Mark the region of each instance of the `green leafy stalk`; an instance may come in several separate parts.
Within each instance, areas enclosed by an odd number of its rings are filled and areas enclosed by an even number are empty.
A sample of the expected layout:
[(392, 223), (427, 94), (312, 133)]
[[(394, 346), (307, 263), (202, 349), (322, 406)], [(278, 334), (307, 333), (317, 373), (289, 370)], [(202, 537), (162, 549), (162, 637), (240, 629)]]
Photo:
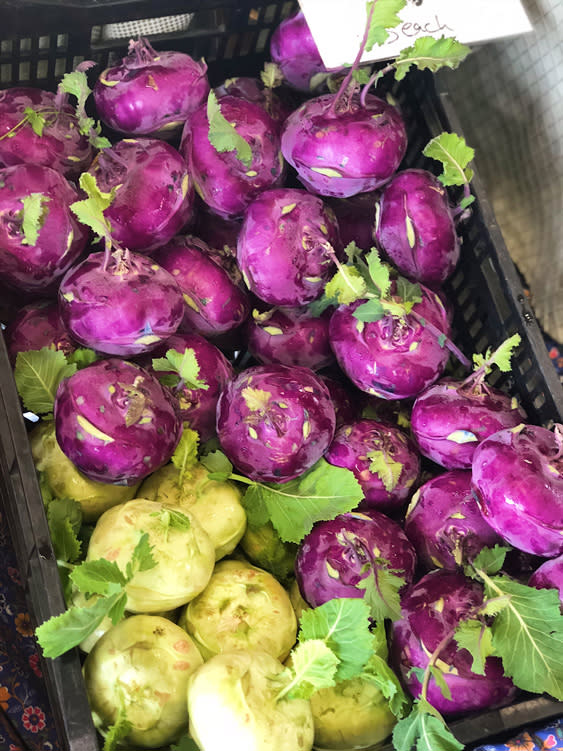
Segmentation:
[(22, 244), (33, 246), (37, 243), (39, 232), (45, 221), (49, 210), (47, 205), (51, 198), (41, 193), (32, 193), (22, 199), (23, 207), (21, 212), (22, 220), (22, 230), (24, 237)]
[(364, 599), (369, 606), (372, 618), (377, 622), (383, 622), (386, 618), (396, 622), (401, 616), (400, 591), (405, 584), (405, 579), (396, 571), (391, 569), (387, 560), (373, 556), (370, 551), (366, 551), (371, 560), (365, 567), (366, 576), (357, 584), (357, 588), (365, 590)]
[(92, 634), (105, 618), (109, 617), (115, 626), (123, 617), (127, 600), (125, 587), (137, 572), (148, 570), (156, 565), (146, 533), (142, 533), (124, 573), (119, 568), (116, 563), (101, 559), (93, 561), (86, 561), (75, 567), (70, 575), (70, 579), (78, 591), (84, 593), (90, 603), (84, 607), (72, 606), (60, 615), (52, 617), (40, 625), (36, 630), (36, 637), (45, 657), (54, 659), (77, 646), (87, 637)]
[(393, 29), (401, 23), (401, 19), (398, 14), (406, 5), (406, 0), (372, 0), (366, 3), (367, 11), (372, 11), (369, 26), (368, 36), (365, 46), (365, 51), (371, 51), (375, 45), (383, 45), (389, 36), (388, 29)]
[(414, 704), (413, 710), (406, 718), (399, 720), (393, 731), (393, 744), (397, 751), (439, 751), (463, 751), (464, 747), (455, 737), (449, 729), (443, 719), (426, 700), (418, 699)]
[(463, 387), (471, 387), (472, 390), (480, 390), (486, 376), (491, 373), (494, 365), (498, 367), (501, 372), (510, 372), (511, 368), (511, 358), (515, 350), (519, 345), (521, 341), (521, 336), (517, 333), (507, 339), (493, 352), (489, 347), (484, 355), (480, 354), (473, 354), (474, 372), (463, 383)]
[(178, 487), (182, 486), (185, 477), (191, 468), (196, 465), (198, 458), (199, 434), (187, 426), (189, 425), (185, 422), (180, 440), (171, 458), (173, 464), (179, 472), (177, 483)]
[(53, 124), (56, 120), (58, 113), (57, 109), (48, 108), (44, 108), (36, 110), (31, 107), (26, 107), (23, 111), (23, 118), (14, 126), (0, 137), (0, 141), (6, 138), (13, 138), (19, 130), (29, 124), (35, 134), (42, 137), (44, 128)]
[(335, 685), (334, 677), (338, 663), (338, 658), (326, 644), (320, 638), (306, 641), (299, 642), (291, 653), (291, 669), (292, 675), (290, 681), (277, 693), (276, 702), (286, 697), (291, 698), (310, 698), (314, 692), (322, 688), (327, 688)]
[(99, 189), (94, 175), (85, 172), (80, 175), (79, 183), (81, 188), (87, 195), (86, 199), (72, 203), (70, 207), (80, 222), (91, 228), (96, 235), (104, 240), (106, 253), (108, 257), (112, 247), (120, 248), (112, 238), (112, 230), (110, 222), (105, 216), (103, 212), (111, 205), (119, 186), (113, 187), (108, 194)]
[(63, 352), (49, 347), (45, 347), (40, 350), (32, 350), (17, 353), (14, 376), (18, 392), (25, 408), (39, 415), (47, 415), (52, 413), (57, 390), (60, 382), (77, 371), (77, 365), (68, 362)]
[(423, 151), (423, 155), (440, 162), (443, 167), (443, 172), (437, 178), (446, 186), (464, 186), (464, 196), (459, 205), (459, 210), (465, 210), (475, 199), (471, 194), (469, 185), (474, 173), (468, 166), (474, 157), (474, 149), (467, 145), (464, 138), (454, 133), (443, 132), (428, 143)]
[(167, 382), (166, 385), (173, 385), (176, 390), (180, 389), (185, 385), (191, 389), (197, 389), (208, 390), (209, 386), (205, 381), (199, 378), (200, 369), (195, 352), (193, 348), (188, 347), (182, 352), (172, 349), (168, 350), (164, 358), (153, 358), (152, 362), (152, 366), (155, 371), (169, 373), (171, 371), (178, 376), (173, 384)]
[(91, 144), (96, 148), (100, 149), (110, 147), (112, 143), (106, 138), (101, 136), (101, 127), (100, 123), (89, 117), (86, 112), (86, 101), (93, 91), (89, 88), (86, 73), (82, 70), (77, 69), (64, 75), (58, 87), (58, 91), (75, 96), (77, 100), (76, 111), (76, 115), (78, 122), (78, 127), (81, 134), (87, 136)]
[(235, 151), (237, 159), (248, 169), (251, 166), (253, 158), (251, 146), (243, 137), (238, 134), (234, 125), (228, 122), (221, 112), (220, 104), (215, 94), (212, 90), (209, 94), (207, 104), (207, 115), (209, 123), (209, 128), (208, 137), (211, 144), (219, 153)]
[(82, 545), (79, 535), (82, 522), (82, 510), (80, 504), (75, 500), (68, 498), (61, 499), (52, 497), (46, 504), (46, 513), (50, 536), (58, 563), (67, 562), (74, 563), (79, 560), (82, 553)]

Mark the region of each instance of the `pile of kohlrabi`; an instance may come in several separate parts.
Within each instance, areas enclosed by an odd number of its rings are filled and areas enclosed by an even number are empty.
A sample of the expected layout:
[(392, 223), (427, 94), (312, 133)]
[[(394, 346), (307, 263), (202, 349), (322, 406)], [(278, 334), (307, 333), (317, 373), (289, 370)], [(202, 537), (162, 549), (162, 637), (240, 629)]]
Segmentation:
[(355, 64), (331, 75), (323, 66), (302, 13), (281, 23), (272, 40), (271, 60), (255, 78), (208, 81), (206, 64), (180, 52), (154, 50), (146, 39), (133, 42), (123, 63), (101, 73), (85, 65), (64, 76), (56, 93), (19, 89), (0, 94), (0, 282), (22, 301), (4, 331), (23, 407), (41, 418), (31, 432), (31, 444), (68, 610), (38, 626), (37, 639), (48, 660), (78, 646), (84, 658), (84, 681), (102, 747), (216, 751), (290, 751), (366, 749), (391, 737), (397, 751), (450, 751), (463, 748), (446, 725), (446, 719), (510, 703), (524, 690), (563, 698), (563, 563), (563, 427), (532, 426), (515, 398), (486, 382), (495, 367), (506, 373), (521, 339), (517, 332), (486, 352), (463, 354), (452, 339), (451, 307), (441, 287), (463, 254), (458, 231), (471, 209), (472, 150), (454, 133), (438, 134), (423, 151), (437, 170), (402, 169), (408, 134), (399, 106), (379, 92), (380, 81), (405, 78), (410, 68), (458, 67), (470, 50), (454, 39), (422, 37), (382, 69), (359, 67), (361, 52), (383, 42), (398, 22), (406, 0), (368, 1), (365, 36)]

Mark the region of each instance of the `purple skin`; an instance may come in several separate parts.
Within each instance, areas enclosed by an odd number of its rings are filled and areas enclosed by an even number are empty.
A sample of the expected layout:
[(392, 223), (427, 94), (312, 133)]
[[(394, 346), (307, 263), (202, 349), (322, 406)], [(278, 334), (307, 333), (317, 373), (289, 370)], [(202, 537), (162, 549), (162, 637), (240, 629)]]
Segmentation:
[(88, 478), (101, 482), (124, 485), (134, 485), (169, 461), (181, 436), (182, 426), (177, 403), (170, 391), (162, 387), (156, 378), (137, 365), (117, 358), (109, 358), (85, 367), (60, 383), (55, 400), (54, 413), (57, 440), (63, 452)]
[(396, 571), (398, 576), (404, 577), (407, 585), (413, 580), (416, 563), (416, 555), (414, 549), (398, 523), (379, 512), (371, 510), (366, 512), (351, 512), (337, 516), (334, 520), (318, 522), (300, 544), (297, 554), (295, 566), (296, 579), (303, 597), (311, 607), (316, 607), (334, 598), (364, 598), (365, 589), (357, 586), (363, 579), (385, 567)]
[[(30, 164), (51, 168), (69, 178), (75, 178), (90, 166), (95, 151), (86, 136), (80, 134), (74, 108), (68, 104), (66, 95), (60, 99), (54, 93), (30, 87), (16, 87), (0, 91), (0, 166), (12, 166), (20, 164)], [(41, 136), (35, 133), (29, 122), (17, 128), (9, 138), (7, 134), (26, 118), (24, 110), (29, 107), (46, 118), (46, 122)]]
[(347, 198), (330, 198), (327, 202), (334, 212), (338, 223), (342, 245), (346, 247), (350, 242), (355, 242), (358, 247), (364, 250), (370, 249), (374, 244), (372, 235), (375, 221), (375, 209), (379, 191), (363, 193)]
[(180, 331), (187, 333), (197, 333), (207, 337), (211, 337), (233, 330), (244, 322), (250, 313), (250, 302), (247, 292), (233, 281), (228, 272), (217, 260), (217, 255), (201, 240), (193, 236), (177, 237), (153, 254), (154, 259), (173, 276), (182, 291), (184, 302), (184, 312)]
[(563, 555), (545, 562), (539, 566), (530, 577), (528, 585), (540, 589), (557, 589), (559, 593), (559, 597), (563, 612)]
[(369, 419), (359, 419), (338, 429), (325, 457), (330, 464), (351, 470), (361, 486), (364, 496), (361, 507), (374, 509), (385, 512), (400, 510), (405, 504), (420, 473), (420, 459), (413, 443), (407, 435), (397, 428)]
[[(60, 173), (48, 167), (22, 164), (0, 170), (0, 276), (3, 282), (24, 292), (39, 293), (46, 292), (78, 259), (85, 248), (88, 238), (88, 230), (77, 221), (69, 206), (78, 199), (78, 192)], [(35, 193), (42, 194), (44, 198), (41, 203), (42, 217), (36, 243), (32, 245), (26, 244), (23, 229), (23, 200)]]
[(62, 281), (59, 290), (59, 309), (63, 322), (74, 339), (82, 345), (106, 354), (128, 357), (153, 350), (159, 343), (175, 333), (182, 320), (184, 305), (181, 291), (173, 277), (150, 258), (136, 253), (126, 253), (120, 258), (112, 258), (107, 267), (105, 253), (91, 253), (83, 262), (69, 270)]
[(165, 357), (168, 350), (175, 350), (183, 354), (188, 349), (193, 349), (199, 368), (199, 378), (207, 384), (207, 388), (190, 388), (182, 382), (170, 389), (179, 403), (181, 420), (198, 433), (201, 441), (204, 442), (215, 436), (216, 405), (221, 391), (234, 375), (232, 366), (220, 350), (213, 344), (198, 334), (174, 334), (152, 352), (146, 367), (149, 372), (158, 377), (170, 373), (164, 372), (154, 373), (150, 364), (153, 358)]
[(290, 115), (284, 123), (281, 140), (281, 146), (284, 157), (296, 170), (300, 180), (307, 189), (316, 194), (343, 198), (374, 190), (387, 182), (397, 169), (406, 151), (407, 137), (405, 126), (401, 116), (396, 108), (376, 96), (370, 95), (366, 96), (366, 107), (362, 106), (357, 94), (348, 99), (343, 105), (333, 107), (337, 95), (329, 94), (308, 100)]
[(247, 324), (247, 336), (248, 350), (256, 360), (263, 364), (279, 363), (291, 366), (298, 365), (317, 371), (334, 363), (335, 359), (328, 338), (328, 324), (331, 311), (327, 311), (319, 317), (312, 317), (307, 307), (302, 308), (272, 308), (259, 313), (256, 309)]
[(336, 417), (336, 429), (345, 424), (353, 421), (359, 416), (359, 412), (356, 395), (352, 393), (348, 385), (346, 385), (332, 377), (323, 373), (318, 373), (319, 377), (327, 387), (334, 406)]
[(180, 151), (187, 161), (189, 173), (195, 182), (196, 191), (213, 212), (224, 218), (230, 219), (240, 217), (251, 202), (262, 192), (279, 184), (284, 176), (284, 163), (280, 148), (279, 129), (274, 120), (260, 106), (239, 97), (225, 96), (220, 101), (221, 114), (233, 125), (239, 135), (250, 145), (252, 152), (252, 163), (247, 167), (237, 158), (236, 151), (218, 152), (209, 140), (209, 122), (207, 116), (207, 102), (200, 106), (186, 123), (182, 136)]
[(453, 636), (457, 624), (463, 619), (473, 616), (483, 602), (483, 590), (480, 584), (467, 578), (461, 573), (438, 570), (430, 572), (407, 590), (402, 597), (402, 608), (403, 618), (392, 625), (391, 659), (410, 693), (415, 699), (421, 695), (421, 684), (415, 673), (408, 674), (412, 667), (426, 669), (431, 655), (444, 640), (444, 647), (440, 650), (438, 665), (452, 694), (451, 701), (445, 698), (433, 677), (429, 681), (427, 699), (440, 713), (447, 717), (485, 709), (490, 709), (508, 704), (513, 700), (517, 690), (510, 679), (504, 676), (501, 659), (489, 656), (485, 663), (485, 675), (478, 675), (471, 670), (472, 656), (468, 650), (458, 648)]
[(294, 88), (304, 92), (310, 92), (311, 86), (311, 80), (314, 76), (328, 72), (322, 61), (321, 57), (306, 20), (302, 12), (299, 12), (290, 18), (283, 20), (274, 31), (270, 44), (270, 54), (273, 61), (278, 64), (287, 83)]
[(499, 390), (484, 383), (475, 388), (470, 376), (466, 381), (462, 382), (449, 378), (444, 378), (429, 387), (416, 398), (411, 414), (412, 434), (422, 454), (447, 469), (471, 469), (474, 452), (481, 441), (501, 429), (516, 427), (527, 418), (515, 399)]
[(89, 171), (95, 177), (100, 191), (108, 193), (114, 188), (118, 189), (110, 206), (104, 210), (104, 215), (111, 224), (113, 240), (120, 246), (136, 252), (150, 252), (163, 245), (180, 232), (192, 216), (195, 192), (193, 184), (189, 177), (186, 164), (182, 156), (171, 146), (158, 139), (125, 139), (99, 153)]
[(404, 525), (404, 530), (416, 549), (418, 558), (426, 569), (442, 568), (448, 570), (456, 570), (465, 563), (474, 559), (483, 547), (493, 547), (497, 544), (502, 546), (502, 540), (483, 518), (476, 501), (471, 492), (471, 472), (463, 470), (451, 470), (428, 481), (417, 490), (406, 513)]
[(270, 117), (281, 126), (281, 125), (294, 109), (283, 101), (272, 88), (266, 87), (260, 79), (249, 77), (235, 77), (225, 81), (218, 87), (214, 89), (216, 95), (218, 99), (227, 95), (240, 97), (257, 104), (263, 108)]
[(324, 384), (311, 370), (302, 367), (275, 364), (250, 367), (225, 386), (219, 398), (217, 409), (217, 432), (222, 449), (238, 470), (252, 480), (278, 482), (286, 482), (302, 474), (309, 469), (323, 456), (333, 437), (335, 429), (335, 412), (328, 390)]
[(523, 425), (516, 428), (500, 430), (480, 443), (474, 454), (472, 468), (472, 487), (484, 518), (503, 539), (511, 545), (528, 553), (548, 558), (557, 557), (563, 553), (563, 437), (560, 426), (556, 426), (555, 431), (533, 425)]
[(446, 365), (450, 351), (441, 345), (437, 336), (420, 322), (420, 318), (432, 324), (448, 337), (450, 329), (445, 310), (436, 294), (421, 286), (422, 302), (415, 304), (412, 311), (403, 319), (389, 314), (378, 321), (361, 324), (352, 314), (363, 300), (339, 307), (332, 315), (329, 326), (330, 341), (341, 369), (360, 390), (380, 398), (396, 400), (413, 398), (440, 377)]
[(382, 189), (374, 232), (374, 238), (378, 246), (387, 256), (391, 262), (402, 274), (433, 288), (443, 283), (453, 272), (459, 259), (460, 246), (446, 189), (434, 175), (422, 169), (408, 169), (400, 172)]
[(272, 305), (293, 306), (306, 305), (319, 297), (335, 270), (335, 258), (339, 254), (341, 245), (336, 220), (333, 213), (320, 198), (300, 189), (281, 188), (264, 191), (247, 209), (237, 243), (237, 260), (249, 289), (261, 299)]
[(11, 363), (15, 365), (16, 358), (18, 353), (33, 350), (39, 350), (46, 347), (61, 351), (66, 355), (71, 353), (77, 348), (77, 344), (73, 342), (61, 318), (57, 302), (41, 301), (32, 303), (19, 310), (4, 331), (4, 335)]
[(145, 38), (130, 42), (129, 53), (119, 65), (107, 69), (101, 73), (94, 87), (93, 95), (98, 115), (104, 123), (118, 132), (128, 135), (147, 135), (157, 137), (169, 136), (179, 131), (189, 116), (207, 97), (210, 89), (207, 77), (207, 65), (202, 61), (196, 62), (188, 54), (172, 51), (156, 52)]

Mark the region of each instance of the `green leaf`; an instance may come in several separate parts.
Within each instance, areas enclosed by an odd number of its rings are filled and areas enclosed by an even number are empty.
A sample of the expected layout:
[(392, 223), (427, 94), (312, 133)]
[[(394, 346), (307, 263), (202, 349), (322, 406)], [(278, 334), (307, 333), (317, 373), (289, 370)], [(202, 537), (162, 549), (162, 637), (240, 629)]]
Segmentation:
[(47, 506), (47, 520), (51, 539), (57, 560), (74, 563), (80, 558), (82, 550), (81, 542), (78, 536), (82, 521), (82, 511), (79, 503), (69, 498), (59, 499), (54, 497)]
[(200, 462), (208, 471), (208, 477), (213, 480), (222, 481), (229, 479), (233, 471), (233, 466), (224, 453), (218, 450), (217, 450), (200, 457)]
[(31, 107), (26, 107), (23, 111), (26, 120), (30, 125), (35, 134), (41, 137), (43, 134), (43, 130), (46, 124), (47, 124), (45, 116), (40, 112), (38, 112)]
[(339, 662), (335, 676), (336, 681), (347, 680), (361, 674), (374, 652), (374, 638), (369, 629), (369, 608), (362, 599), (352, 598), (335, 598), (320, 606), (303, 611), (300, 623), (299, 641), (322, 639), (337, 657)]
[(389, 35), (386, 29), (390, 29), (394, 28), (401, 23), (401, 18), (396, 14), (406, 6), (406, 0), (372, 0), (372, 2), (367, 2), (367, 12), (369, 13), (371, 8), (375, 3), (366, 45), (366, 51), (371, 51), (376, 44), (380, 45), (384, 43)]
[(191, 528), (191, 523), (189, 517), (185, 514), (172, 508), (168, 507), (152, 514), (152, 516), (158, 516), (163, 526), (169, 529), (175, 529), (181, 531), (185, 531)]
[(115, 196), (119, 186), (113, 187), (109, 193), (102, 192), (98, 187), (95, 176), (87, 172), (83, 172), (80, 176), (79, 182), (80, 186), (88, 196), (87, 198), (73, 203), (70, 207), (80, 222), (91, 228), (97, 236), (104, 239), (107, 247), (111, 247), (112, 242), (111, 233), (111, 227), (103, 212), (110, 206)]
[(299, 543), (318, 521), (332, 519), (341, 514), (354, 509), (363, 497), (363, 493), (359, 484), (350, 470), (330, 465), (325, 459), (320, 459), (311, 469), (299, 477), (286, 483), (255, 483), (248, 488), (242, 501), (246, 509), (251, 509), (256, 504), (265, 504), (270, 520), (283, 541)]
[(78, 348), (65, 356), (68, 363), (76, 365), (78, 370), (79, 370), (97, 361), (99, 357), (95, 351), (87, 348)]
[(493, 548), (482, 548), (478, 555), (474, 559), (471, 564), (465, 567), (465, 574), (473, 578), (477, 578), (474, 571), (481, 571), (487, 574), (496, 574), (503, 566), (506, 555), (510, 549), (509, 547), (504, 547), (496, 544)]
[(263, 69), (260, 74), (261, 81), (267, 89), (271, 89), (276, 88), (283, 83), (283, 76), (280, 66), (273, 62), (266, 62)]
[(149, 542), (149, 537), (147, 533), (142, 533), (133, 551), (131, 561), (127, 563), (126, 570), (126, 575), (127, 581), (130, 581), (136, 573), (149, 570), (155, 567), (157, 564), (152, 554), (152, 547)]
[(440, 716), (429, 712), (427, 706), (428, 702), (416, 701), (410, 714), (398, 722), (393, 731), (393, 744), (397, 751), (439, 751), (463, 751), (464, 745), (459, 743)]
[(386, 491), (391, 493), (398, 484), (403, 468), (403, 464), (394, 460), (392, 456), (389, 452), (381, 450), (374, 450), (367, 453), (367, 457), (370, 461), (370, 465), (369, 470), (372, 474), (377, 475), (382, 482)]
[(434, 664), (430, 669), (431, 676), (433, 677), (436, 684), (440, 690), (442, 694), (447, 700), (451, 700), (452, 698), (451, 690), (445, 680), (444, 675), (441, 669)]
[(354, 70), (352, 74), (353, 78), (358, 84), (363, 85), (367, 84), (369, 82), (371, 75), (371, 68), (359, 68)]
[(100, 598), (90, 606), (85, 608), (71, 607), (59, 616), (52, 617), (36, 628), (36, 637), (45, 657), (50, 658), (55, 658), (65, 653), (81, 643), (84, 639), (95, 631), (119, 599), (123, 597), (123, 592), (119, 591), (109, 597)]
[(436, 39), (430, 36), (418, 38), (412, 46), (402, 49), (394, 62), (396, 80), (401, 81), (413, 65), (420, 69), (427, 69), (434, 73), (444, 66), (455, 70), (465, 59), (471, 51), (470, 48), (453, 38), (443, 37)]
[(461, 186), (470, 182), (473, 176), (473, 171), (467, 166), (474, 159), (474, 149), (467, 145), (464, 138), (454, 133), (444, 132), (432, 139), (425, 147), (423, 151), (424, 156), (428, 157), (440, 162), (444, 168), (438, 179), (446, 186)]
[(199, 440), (199, 436), (197, 432), (184, 425), (180, 440), (171, 458), (172, 463), (179, 472), (177, 483), (179, 487), (183, 484), (184, 478), (189, 471), (197, 462)]
[(324, 293), (327, 298), (331, 298), (339, 304), (349, 304), (363, 297), (367, 291), (367, 287), (364, 279), (360, 272), (354, 267), (342, 266), (330, 280), (326, 285)]
[(105, 735), (102, 751), (118, 751), (123, 747), (123, 742), (127, 737), (134, 726), (127, 718), (125, 707), (121, 705), (118, 711), (115, 723), (109, 726), (107, 733)]
[(31, 350), (17, 354), (14, 376), (18, 392), (26, 409), (40, 415), (52, 412), (58, 386), (61, 381), (76, 372), (76, 365), (68, 363), (63, 352), (46, 347), (39, 350)]
[(486, 374), (491, 373), (493, 364), (497, 366), (501, 372), (510, 372), (511, 368), (511, 359), (514, 352), (521, 342), (521, 336), (517, 333), (504, 341), (491, 355), (490, 347), (484, 356), (481, 354), (473, 354), (474, 369), (484, 369)]
[(208, 138), (213, 147), (220, 153), (232, 151), (236, 151), (237, 158), (247, 169), (251, 166), (253, 158), (251, 147), (249, 143), (241, 136), (237, 132), (233, 124), (229, 123), (225, 118), (221, 112), (220, 105), (214, 92), (210, 91), (207, 103), (207, 115), (209, 123), (209, 131)]
[(63, 92), (74, 96), (77, 98), (78, 106), (82, 111), (85, 107), (86, 101), (91, 93), (91, 89), (89, 88), (86, 73), (83, 71), (78, 71), (76, 70), (65, 74), (59, 84), (59, 89)]
[(309, 699), (315, 691), (335, 685), (335, 675), (338, 663), (338, 658), (326, 644), (320, 638), (299, 642), (291, 653), (291, 667), (293, 674), (291, 681), (278, 693), (276, 700), (286, 697), (290, 699), (298, 698)]
[(199, 389), (208, 390), (209, 386), (205, 381), (199, 378), (200, 369), (194, 349), (187, 347), (183, 353), (176, 350), (171, 349), (166, 352), (165, 358), (154, 358), (151, 365), (156, 372), (175, 371), (190, 389)]
[(189, 735), (185, 734), (180, 738), (180, 742), (177, 744), (171, 744), (171, 751), (200, 751), (199, 746), (195, 742)]
[(370, 609), (371, 615), (376, 622), (389, 618), (393, 621), (398, 620), (401, 616), (401, 605), (399, 591), (405, 584), (405, 579), (397, 574), (394, 570), (390, 569), (387, 560), (380, 558), (375, 558), (372, 564), (367, 564), (368, 575), (355, 586), (366, 591), (364, 598)]
[(363, 249), (359, 248), (355, 242), (356, 241), (352, 241), (345, 247), (344, 251), (347, 257), (349, 262), (353, 262), (357, 259), (363, 256), (364, 253)]
[(44, 223), (48, 213), (48, 209), (46, 204), (50, 201), (50, 198), (41, 193), (33, 193), (21, 199), (23, 206), (21, 213), (22, 217), (22, 230), (24, 237), (21, 244), (35, 246), (37, 242), (39, 232)]
[(409, 700), (404, 692), (399, 679), (383, 657), (377, 654), (373, 654), (369, 660), (360, 676), (364, 680), (371, 683), (377, 687), (388, 701), (390, 710), (398, 720), (402, 718), (409, 705)]
[(382, 261), (377, 250), (373, 247), (366, 257), (369, 272), (371, 279), (377, 288), (380, 297), (384, 298), (388, 297), (391, 286), (390, 267)]
[(485, 675), (485, 661), (489, 655), (494, 654), (492, 643), (492, 631), (490, 627), (478, 620), (466, 620), (460, 622), (454, 635), (454, 638), (460, 649), (466, 648), (470, 653), (473, 659), (471, 670), (475, 673), (481, 675)]
[(502, 659), (504, 672), (511, 677), (516, 685), (524, 690), (539, 693), (547, 693), (559, 700), (563, 700), (563, 617), (560, 611), (559, 595), (557, 589), (535, 589), (504, 576), (489, 576), (478, 570), (484, 583), (486, 596), (493, 598), (509, 596), (509, 602), (496, 616), (491, 626), (493, 652)]
[(410, 282), (406, 278), (399, 276), (396, 282), (396, 294), (402, 301), (407, 313), (410, 313), (415, 304), (422, 302), (422, 292), (419, 284)]
[(353, 317), (362, 322), (374, 322), (380, 320), (385, 316), (386, 312), (384, 307), (380, 300), (376, 298), (372, 298), (361, 304), (353, 311)]
[(116, 563), (101, 558), (91, 561), (84, 561), (79, 566), (75, 567), (70, 576), (73, 583), (79, 591), (88, 594), (95, 594), (103, 596), (112, 595), (125, 586), (127, 582), (126, 578)]

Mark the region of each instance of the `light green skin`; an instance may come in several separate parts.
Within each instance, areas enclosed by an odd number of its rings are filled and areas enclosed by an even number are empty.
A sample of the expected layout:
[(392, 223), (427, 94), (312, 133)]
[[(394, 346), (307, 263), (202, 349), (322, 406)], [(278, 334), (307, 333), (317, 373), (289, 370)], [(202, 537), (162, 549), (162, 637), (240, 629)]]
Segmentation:
[(187, 700), (191, 735), (202, 751), (308, 751), (312, 748), (314, 732), (310, 701), (302, 699), (282, 699), (276, 702), (276, 696), (284, 684), (271, 679), (284, 671), (283, 665), (269, 654), (259, 651), (225, 653), (214, 656), (194, 673), (189, 682)]
[(289, 596), (278, 581), (270, 573), (241, 561), (225, 560), (216, 564), (214, 572), (205, 590), (186, 606), (180, 615), (179, 622), (193, 638), (205, 660), (221, 652), (259, 649), (282, 661), (286, 658), (296, 641), (297, 621)]
[(116, 721), (120, 707), (124, 706), (127, 720), (133, 724), (124, 741), (142, 748), (156, 748), (176, 741), (187, 730), (188, 722), (186, 695), (189, 677), (203, 662), (198, 650), (184, 630), (163, 617), (151, 615), (133, 615), (109, 629), (100, 639), (86, 658), (83, 671), (87, 694), (96, 724), (106, 730)]
[(289, 587), (288, 591), (294, 611), (299, 622), (301, 619), (303, 612), (311, 608), (302, 596), (296, 579), (293, 579)]
[(246, 526), (246, 515), (241, 502), (241, 492), (235, 484), (229, 481), (219, 482), (208, 479), (208, 471), (202, 464), (198, 463), (186, 472), (181, 485), (178, 484), (180, 472), (173, 464), (167, 464), (145, 479), (140, 488), (138, 496), (186, 509), (194, 515), (211, 538), (215, 546), (215, 558), (219, 560), (233, 551), (245, 532)]
[(298, 548), (297, 544), (283, 542), (270, 522), (258, 527), (248, 525), (240, 542), (240, 546), (250, 561), (255, 565), (268, 571), (284, 584), (293, 574), (296, 554)]
[(311, 698), (311, 706), (313, 714), (315, 730), (314, 747), (320, 751), (347, 751), (371, 748), (383, 743), (390, 735), (397, 720), (389, 708), (388, 702), (379, 690), (371, 683), (358, 677), (338, 683), (333, 687), (321, 689), (315, 692)]
[(61, 450), (56, 439), (54, 422), (50, 421), (35, 427), (30, 436), (31, 449), (36, 469), (42, 473), (54, 497), (59, 498), (70, 498), (80, 503), (84, 522), (94, 522), (109, 508), (134, 498), (136, 495), (139, 484), (130, 487), (97, 482), (84, 476)]
[(126, 586), (127, 610), (134, 613), (155, 613), (180, 607), (198, 595), (207, 586), (215, 564), (215, 550), (211, 540), (194, 516), (182, 509), (182, 513), (190, 519), (189, 530), (180, 530), (163, 524), (162, 515), (169, 507), (157, 502), (144, 499), (135, 499), (106, 511), (97, 522), (90, 540), (86, 560), (106, 559), (114, 562), (124, 572), (142, 533), (147, 533), (153, 557), (157, 565), (150, 569), (136, 573)]

